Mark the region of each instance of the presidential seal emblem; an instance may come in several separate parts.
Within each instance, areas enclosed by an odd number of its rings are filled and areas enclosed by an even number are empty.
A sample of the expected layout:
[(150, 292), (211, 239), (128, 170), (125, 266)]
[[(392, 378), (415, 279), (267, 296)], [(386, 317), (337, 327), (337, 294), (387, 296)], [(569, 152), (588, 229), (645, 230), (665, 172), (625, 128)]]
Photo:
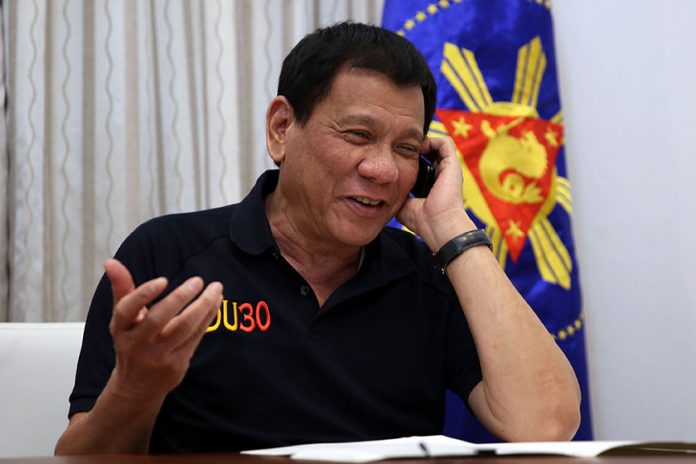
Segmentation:
[(516, 73), (511, 101), (493, 101), (473, 52), (449, 42), (444, 43), (441, 71), (461, 98), (462, 103), (468, 110), (439, 109), (435, 112), (439, 120), (431, 125), (430, 136), (450, 136), (457, 148), (465, 181), (463, 195), (467, 205), (486, 226), (486, 231), (493, 239), (496, 256), (503, 268), (508, 255), (515, 263), (528, 240), (531, 244), (539, 273), (544, 280), (568, 289), (571, 284), (572, 263), (569, 253), (547, 216), (558, 203), (570, 213), (571, 209), (569, 182), (558, 174), (555, 167), (556, 157), (563, 142), (563, 130), (560, 113), (549, 121), (539, 118), (536, 105), (546, 61), (540, 38), (536, 38), (519, 48)]

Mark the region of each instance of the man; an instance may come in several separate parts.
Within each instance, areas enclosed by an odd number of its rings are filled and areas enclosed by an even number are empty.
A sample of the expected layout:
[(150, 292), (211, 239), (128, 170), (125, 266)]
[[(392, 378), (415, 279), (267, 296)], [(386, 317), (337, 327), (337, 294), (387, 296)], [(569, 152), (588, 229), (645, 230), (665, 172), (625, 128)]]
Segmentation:
[[(462, 175), (452, 143), (424, 136), (435, 111), (435, 83), (423, 57), (406, 40), (378, 27), (346, 23), (319, 30), (303, 39), (283, 62), (278, 93), (267, 110), (267, 149), (280, 170), (266, 172), (242, 203), (208, 211), (160, 217), (138, 228), (107, 263), (88, 316), (70, 412), (71, 422), (56, 447), (56, 454), (174, 452), (236, 450), (307, 442), (371, 439), (441, 432), (446, 388), (456, 391), (489, 430), (505, 440), (558, 440), (571, 438), (579, 423), (579, 390), (571, 366), (535, 315), (507, 279), (461, 204)], [(427, 154), (437, 165), (437, 180), (426, 198), (408, 198), (417, 176), (419, 154)], [(405, 232), (383, 228), (393, 215), (425, 241), (424, 245)]]

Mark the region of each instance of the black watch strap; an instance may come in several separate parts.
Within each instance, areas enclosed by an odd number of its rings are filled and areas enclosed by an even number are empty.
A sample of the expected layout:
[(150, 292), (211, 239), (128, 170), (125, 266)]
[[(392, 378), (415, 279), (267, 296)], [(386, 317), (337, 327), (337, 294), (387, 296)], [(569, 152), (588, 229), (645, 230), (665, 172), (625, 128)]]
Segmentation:
[(486, 245), (492, 249), (492, 241), (485, 231), (480, 229), (476, 229), (464, 233), (455, 237), (443, 245), (434, 255), (437, 268), (444, 274), (448, 264), (466, 250), (472, 247), (480, 245)]

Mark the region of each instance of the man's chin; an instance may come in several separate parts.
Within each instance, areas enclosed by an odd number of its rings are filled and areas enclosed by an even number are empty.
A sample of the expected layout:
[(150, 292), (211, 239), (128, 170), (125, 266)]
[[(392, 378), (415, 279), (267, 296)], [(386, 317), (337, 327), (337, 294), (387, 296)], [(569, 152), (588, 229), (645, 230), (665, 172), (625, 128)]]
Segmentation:
[(376, 225), (368, 228), (366, 227), (361, 228), (356, 224), (352, 224), (352, 227), (345, 230), (341, 237), (343, 242), (348, 245), (361, 247), (367, 245), (375, 239), (386, 225), (386, 222), (380, 227)]

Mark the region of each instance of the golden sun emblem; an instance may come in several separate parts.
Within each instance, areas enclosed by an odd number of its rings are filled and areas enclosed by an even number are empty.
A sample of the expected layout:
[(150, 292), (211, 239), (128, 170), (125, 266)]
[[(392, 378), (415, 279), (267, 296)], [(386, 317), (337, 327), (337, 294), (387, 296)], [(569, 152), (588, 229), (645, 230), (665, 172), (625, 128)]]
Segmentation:
[(486, 232), (492, 237), (496, 258), (504, 269), (508, 255), (516, 261), (525, 242), (529, 239), (542, 280), (569, 289), (571, 285), (572, 262), (568, 251), (547, 216), (558, 203), (570, 214), (572, 207), (569, 180), (558, 175), (555, 167), (555, 157), (563, 141), (562, 113), (560, 112), (549, 121), (540, 120), (536, 107), (543, 75), (546, 67), (546, 59), (539, 36), (519, 48), (513, 93), (511, 102), (493, 102), (473, 52), (451, 43), (445, 43), (441, 71), (458, 94), (468, 111), (438, 110), (437, 114), (440, 121), (434, 120), (430, 127), (429, 136), (451, 137), (456, 144), (464, 178), (463, 197), (467, 208), (486, 224)]
[[(526, 184), (524, 177), (538, 179), (547, 171), (548, 162), (545, 147), (537, 140), (533, 132), (526, 131), (521, 139), (509, 135), (509, 130), (521, 122), (523, 118), (517, 118), (508, 124), (503, 124), (496, 129), (491, 128), (491, 123), (487, 120), (481, 121), (481, 131), (489, 140), (479, 162), (483, 182), (492, 194), (512, 204), (529, 203), (538, 203), (544, 200), (535, 181)], [(509, 174), (503, 175), (505, 170), (511, 170)]]

